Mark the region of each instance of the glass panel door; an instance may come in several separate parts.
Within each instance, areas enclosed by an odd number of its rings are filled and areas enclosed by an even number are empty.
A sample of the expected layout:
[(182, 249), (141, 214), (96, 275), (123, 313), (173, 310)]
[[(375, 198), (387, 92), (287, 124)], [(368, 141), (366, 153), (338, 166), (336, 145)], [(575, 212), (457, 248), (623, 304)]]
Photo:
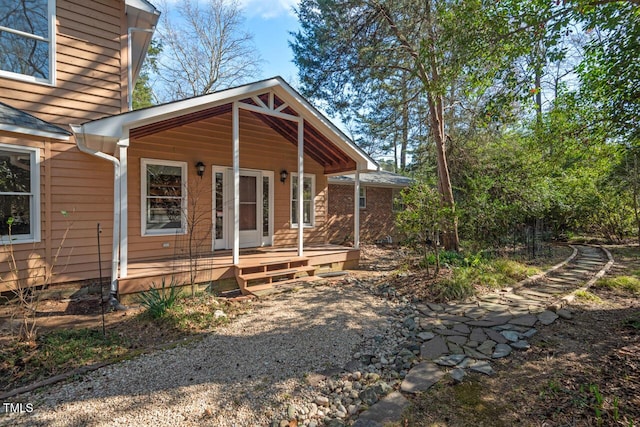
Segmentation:
[(257, 198), (258, 194), (257, 189), (257, 178), (253, 176), (240, 175), (240, 213), (239, 218), (241, 231), (253, 231), (257, 230)]

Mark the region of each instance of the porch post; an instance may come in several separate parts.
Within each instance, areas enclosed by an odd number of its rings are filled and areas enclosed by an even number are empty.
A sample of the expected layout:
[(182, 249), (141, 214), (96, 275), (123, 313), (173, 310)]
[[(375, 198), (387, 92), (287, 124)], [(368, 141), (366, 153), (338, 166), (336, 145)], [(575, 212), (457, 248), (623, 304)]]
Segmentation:
[(354, 179), (354, 248), (359, 250), (360, 240), (360, 208), (359, 204), (360, 196), (359, 198), (360, 190), (360, 172), (356, 169)]
[(233, 264), (235, 265), (239, 264), (239, 224), (240, 194), (240, 176), (239, 153), (239, 108), (237, 102), (233, 102), (232, 111), (232, 136), (233, 142), (232, 146), (233, 156), (233, 194), (234, 206), (233, 210), (234, 214), (233, 223), (233, 245), (232, 252)]
[[(298, 121), (298, 192), (297, 196), (298, 202), (298, 256), (302, 257), (304, 251), (303, 247), (304, 243), (303, 241), (304, 223), (303, 217), (304, 211), (303, 195), (304, 175), (304, 120), (301, 116)], [(312, 205), (311, 209), (314, 209), (313, 202), (313, 194), (312, 196)]]
[(119, 182), (120, 188), (120, 224), (114, 224), (114, 227), (119, 226), (120, 230), (120, 255), (120, 277), (125, 279), (128, 275), (128, 156), (129, 138), (118, 140), (120, 167), (120, 178)]

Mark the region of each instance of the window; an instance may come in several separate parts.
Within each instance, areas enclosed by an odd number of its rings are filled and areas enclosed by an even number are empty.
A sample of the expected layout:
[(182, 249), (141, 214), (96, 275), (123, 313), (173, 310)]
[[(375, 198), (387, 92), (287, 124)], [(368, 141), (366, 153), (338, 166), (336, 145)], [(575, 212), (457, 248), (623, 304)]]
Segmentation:
[[(303, 226), (308, 227), (312, 227), (314, 224), (314, 205), (315, 183), (315, 175), (309, 175), (305, 174), (303, 180)], [(298, 178), (297, 174), (291, 174), (291, 221), (292, 227), (298, 227)]]
[(142, 235), (165, 235), (185, 232), (186, 219), (186, 163), (182, 162), (142, 159), (142, 204), (145, 208), (145, 213), (142, 219)]
[(12, 241), (39, 241), (40, 237), (39, 204), (39, 150), (0, 144), (0, 234), (5, 243), (11, 234)]
[(55, 0), (23, 0), (19, 1), (0, 1), (0, 75), (27, 80), (52, 84), (54, 80), (55, 24)]
[(366, 188), (361, 186), (359, 188), (359, 207), (362, 208), (366, 208)]
[(392, 200), (393, 206), (393, 211), (395, 212), (399, 212), (405, 210), (405, 206), (403, 197), (402, 196), (402, 190), (400, 189), (393, 189), (392, 194), (393, 202)]

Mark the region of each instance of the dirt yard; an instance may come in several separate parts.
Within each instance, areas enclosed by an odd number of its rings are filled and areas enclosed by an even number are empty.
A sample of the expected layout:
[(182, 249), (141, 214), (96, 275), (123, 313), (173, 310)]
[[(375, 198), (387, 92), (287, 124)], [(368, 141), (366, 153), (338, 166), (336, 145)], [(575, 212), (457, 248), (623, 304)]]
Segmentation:
[[(596, 287), (591, 290), (596, 297), (589, 299), (577, 299), (568, 307), (573, 313), (573, 319), (559, 321), (539, 331), (533, 340), (531, 349), (516, 353), (495, 363), (496, 376), (471, 375), (459, 384), (443, 382), (416, 399), (402, 426), (541, 426), (640, 425), (640, 299), (638, 294)], [(153, 321), (140, 315), (141, 308), (133, 308), (125, 312), (112, 312), (105, 315), (106, 330), (120, 338), (124, 354), (150, 351), (195, 337), (211, 330), (194, 320), (192, 324)], [(392, 280), (400, 293), (415, 298), (429, 298), (428, 293), (417, 293), (417, 284), (428, 285), (430, 279), (406, 273), (407, 261), (403, 253), (395, 248), (368, 247), (364, 250), (361, 270), (349, 272), (352, 277), (379, 282)], [(76, 301), (46, 301), (39, 306), (38, 322), (41, 335), (56, 329), (91, 328), (102, 330), (102, 318), (98, 298)], [(12, 362), (0, 351), (0, 393), (42, 379), (42, 375), (30, 375), (26, 371), (32, 354), (26, 351), (20, 363)], [(636, 246), (612, 248), (616, 263), (609, 275), (640, 275), (640, 251)], [(10, 306), (4, 305), (0, 307), (0, 338), (3, 349), (9, 343), (8, 332), (13, 313)], [(251, 308), (251, 302), (221, 303), (229, 321)], [(57, 374), (75, 367), (71, 363), (47, 374)], [(38, 352), (37, 344), (29, 351)], [(201, 305), (211, 301), (200, 300)]]

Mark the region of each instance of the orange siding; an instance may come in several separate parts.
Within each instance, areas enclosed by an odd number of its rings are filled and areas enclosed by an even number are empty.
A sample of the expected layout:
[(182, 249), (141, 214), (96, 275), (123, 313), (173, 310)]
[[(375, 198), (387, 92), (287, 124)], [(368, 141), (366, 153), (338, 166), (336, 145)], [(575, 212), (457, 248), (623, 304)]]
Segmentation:
[(57, 80), (53, 86), (38, 84), (0, 77), (0, 99), (13, 107), (33, 114), (42, 119), (66, 128), (69, 123), (79, 123), (123, 112), (122, 94), (126, 87), (126, 73), (122, 74), (126, 67), (126, 51), (122, 52), (122, 39), (126, 32), (121, 18), (124, 14), (124, 2), (117, 0), (94, 1), (74, 0), (57, 0), (56, 64)]
[[(4, 144), (40, 148), (40, 210), (41, 240), (34, 243), (22, 243), (18, 241), (8, 245), (0, 245), (0, 292), (11, 289), (15, 275), (10, 273), (11, 251), (17, 263), (18, 275), (25, 285), (42, 285), (47, 283), (47, 274), (53, 275), (51, 283), (92, 279), (97, 277), (97, 247), (96, 224), (100, 220), (103, 230), (102, 241), (105, 275), (110, 274), (109, 265), (111, 242), (113, 194), (111, 190), (113, 179), (112, 169), (107, 164), (80, 153), (69, 144), (34, 138), (18, 138), (0, 134), (0, 143)], [(64, 168), (64, 159), (72, 159), (77, 168)], [(98, 180), (84, 179), (88, 175), (101, 176)], [(60, 175), (68, 176), (61, 180)], [(101, 180), (100, 185), (95, 184)]]
[[(211, 248), (211, 226), (212, 186), (211, 165), (232, 167), (231, 113), (141, 138), (132, 140), (129, 150), (129, 259), (133, 260), (154, 257), (170, 257), (184, 252), (188, 236), (141, 236), (141, 158), (164, 160), (184, 161), (188, 164), (189, 195), (200, 194), (196, 197), (189, 197), (188, 212), (195, 205), (202, 219), (202, 229), (195, 238), (201, 242), (200, 246), (207, 251)], [(297, 147), (287, 141), (250, 113), (240, 110), (240, 168), (274, 171), (274, 246), (294, 246), (297, 240), (297, 229), (290, 229), (290, 177), (284, 185), (279, 180), (279, 174), (282, 168), (294, 173), (297, 168)], [(325, 231), (327, 183), (322, 166), (305, 155), (305, 173), (316, 174), (316, 227), (305, 230), (305, 243), (325, 243)], [(208, 167), (202, 180), (196, 175), (194, 166), (200, 160)], [(163, 243), (170, 246), (163, 248)]]

